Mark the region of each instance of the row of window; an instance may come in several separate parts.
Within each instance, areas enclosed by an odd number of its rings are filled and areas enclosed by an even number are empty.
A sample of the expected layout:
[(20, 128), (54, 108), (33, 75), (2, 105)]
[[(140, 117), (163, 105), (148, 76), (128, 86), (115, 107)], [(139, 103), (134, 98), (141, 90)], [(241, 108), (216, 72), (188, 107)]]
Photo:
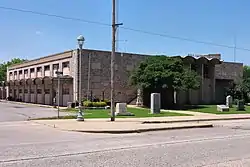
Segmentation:
[[(69, 62), (67, 61), (68, 62), (63, 62), (62, 65), (63, 68), (69, 68), (70, 66), (69, 67)], [(22, 75), (23, 71), (24, 71), (24, 74), (28, 74), (28, 69), (26, 69), (24, 70), (19, 70), (19, 75)], [(59, 69), (59, 64), (53, 64), (53, 69), (55, 70)], [(45, 67), (44, 65), (44, 70), (47, 71), (51, 70), (50, 69), (50, 65), (46, 65)], [(37, 72), (42, 72), (42, 67), (37, 67)], [(35, 72), (35, 68), (30, 68), (29, 71), (30, 69), (30, 73), (34, 73)], [(10, 72), (9, 74), (10, 76), (13, 75), (13, 72)], [(14, 75), (17, 75), (17, 71), (14, 71)]]
[[(204, 78), (210, 78), (209, 73), (209, 68), (207, 64), (204, 64), (203, 73)], [(191, 67), (191, 69), (197, 72), (199, 68), (197, 64), (192, 64)]]
[[(70, 93), (70, 92), (69, 88), (63, 88), (62, 93), (64, 95), (69, 95)], [(46, 94), (50, 94), (50, 89), (45, 89), (44, 92)], [(42, 89), (37, 89), (37, 94), (42, 94)], [(34, 94), (35, 92), (35, 90), (34, 89), (30, 89), (30, 94)], [(19, 93), (23, 93), (23, 89), (19, 89), (19, 91), (18, 89)], [(28, 93), (28, 89), (24, 89), (24, 93)], [(10, 88), (9, 93), (13, 93), (12, 88), (11, 90)], [(13, 91), (16, 92), (16, 89)]]

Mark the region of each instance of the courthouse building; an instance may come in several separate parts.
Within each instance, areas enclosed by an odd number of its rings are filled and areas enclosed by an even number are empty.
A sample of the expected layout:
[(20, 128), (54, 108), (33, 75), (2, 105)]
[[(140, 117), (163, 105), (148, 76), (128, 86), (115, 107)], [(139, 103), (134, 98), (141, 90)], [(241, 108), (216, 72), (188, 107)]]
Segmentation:
[[(78, 98), (79, 70), (79, 64), (82, 67), (82, 94), (85, 99), (90, 93), (93, 97), (101, 99), (110, 99), (110, 62), (111, 52), (97, 50), (83, 49), (82, 58), (82, 62), (79, 63), (79, 50), (76, 49), (44, 57), (8, 67), (7, 74), (7, 81), (1, 83), (7, 93), (1, 93), (0, 97), (5, 98), (10, 97), (15, 100), (19, 100), (25, 102), (52, 105), (59, 89), (59, 97), (60, 105), (66, 106), (68, 102), (75, 102)], [(210, 103), (224, 103), (225, 89), (231, 81), (237, 81), (242, 77), (243, 69), (243, 63), (237, 63), (223, 62), (221, 59), (220, 54), (211, 54), (198, 56), (190, 55), (183, 57), (183, 61), (190, 64), (190, 67), (197, 71), (202, 76), (202, 84), (199, 90), (190, 91), (189, 95), (191, 104)], [(131, 71), (141, 62), (150, 55), (146, 55), (126, 53), (116, 53), (115, 64), (115, 98), (117, 102), (135, 103), (137, 95), (137, 89), (128, 84), (128, 79)], [(178, 98), (178, 102), (182, 103), (186, 103), (187, 99), (185, 92), (180, 92)], [(64, 72), (60, 79), (60, 84), (58, 88), (58, 78), (56, 71)]]

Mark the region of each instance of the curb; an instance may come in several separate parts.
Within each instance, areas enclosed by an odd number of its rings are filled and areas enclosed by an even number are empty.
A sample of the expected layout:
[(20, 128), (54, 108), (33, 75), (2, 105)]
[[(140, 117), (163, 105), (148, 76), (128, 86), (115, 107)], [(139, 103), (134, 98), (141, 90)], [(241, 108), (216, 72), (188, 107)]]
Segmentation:
[(172, 130), (184, 129), (199, 128), (210, 128), (214, 126), (211, 124), (203, 124), (201, 125), (191, 125), (175, 127), (168, 127), (156, 128), (140, 129), (124, 130), (67, 130), (70, 131), (76, 132), (89, 133), (100, 133), (117, 134), (134, 133), (138, 133), (154, 131)]
[(180, 120), (164, 121), (143, 121), (142, 124), (148, 124), (163, 123), (174, 123), (189, 122), (196, 122), (211, 121), (216, 121), (231, 120), (239, 120), (246, 119), (250, 119), (249, 115), (248, 117), (232, 118), (213, 118), (209, 119), (207, 118), (201, 119), (203, 118), (199, 119), (185, 120)]

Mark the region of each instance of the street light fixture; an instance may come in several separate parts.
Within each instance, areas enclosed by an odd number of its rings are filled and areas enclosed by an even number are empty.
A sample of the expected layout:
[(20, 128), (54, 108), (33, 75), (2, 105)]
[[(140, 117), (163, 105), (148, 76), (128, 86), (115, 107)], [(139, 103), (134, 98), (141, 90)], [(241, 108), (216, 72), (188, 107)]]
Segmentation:
[(85, 39), (84, 38), (81, 34), (77, 39), (80, 51), (79, 56), (79, 61), (78, 65), (79, 69), (78, 67), (79, 73), (79, 80), (78, 85), (79, 83), (78, 87), (79, 91), (78, 89), (78, 99), (79, 105), (78, 107), (79, 109), (77, 117), (77, 121), (84, 121), (84, 119), (82, 109), (82, 87), (81, 89), (82, 83), (81, 85), (82, 79), (82, 67), (81, 69), (82, 63), (82, 50)]
[(58, 110), (56, 111), (58, 111), (57, 116), (59, 120), (60, 115), (59, 114), (60, 110), (59, 105), (60, 107), (60, 77), (63, 76), (63, 72), (59, 71), (54, 72), (56, 73), (58, 80), (58, 84), (57, 99), (57, 103), (58, 107), (57, 105)]

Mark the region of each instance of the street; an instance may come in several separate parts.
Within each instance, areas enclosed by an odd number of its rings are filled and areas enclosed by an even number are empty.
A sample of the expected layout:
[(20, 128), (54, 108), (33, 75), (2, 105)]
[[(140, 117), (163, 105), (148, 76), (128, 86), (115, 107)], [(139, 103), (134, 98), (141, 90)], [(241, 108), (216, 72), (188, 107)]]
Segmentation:
[[(250, 166), (250, 153), (249, 149), (250, 141), (250, 120), (226, 121), (217, 121), (214, 128), (193, 129), (173, 130), (143, 133), (125, 134), (95, 134), (75, 132), (64, 131), (31, 121), (17, 121), (19, 118), (14, 121), (12, 114), (9, 119), (7, 114), (4, 119), (13, 121), (4, 121), (1, 117), (0, 128), (0, 167), (26, 167), (35, 166), (39, 167), (50, 166), (61, 166), (70, 167), (74, 166), (109, 167), (149, 167), (153, 166), (162, 167), (168, 167), (179, 166), (183, 167), (206, 166), (212, 167), (219, 166)], [(1, 104), (1, 115), (7, 111), (10, 112), (20, 113), (19, 109), (9, 109), (10, 104)], [(48, 112), (46, 108), (40, 108), (40, 112)], [(36, 109), (36, 112), (39, 107), (28, 107), (28, 110)], [(24, 106), (22, 113), (26, 111)]]
[[(51, 117), (53, 117), (57, 116), (57, 109), (51, 108), (40, 107), (29, 105), (14, 104), (10, 103), (0, 102), (0, 122), (11, 121), (25, 121), (31, 118)], [(70, 114), (65, 112), (60, 112), (60, 115), (65, 115)]]

